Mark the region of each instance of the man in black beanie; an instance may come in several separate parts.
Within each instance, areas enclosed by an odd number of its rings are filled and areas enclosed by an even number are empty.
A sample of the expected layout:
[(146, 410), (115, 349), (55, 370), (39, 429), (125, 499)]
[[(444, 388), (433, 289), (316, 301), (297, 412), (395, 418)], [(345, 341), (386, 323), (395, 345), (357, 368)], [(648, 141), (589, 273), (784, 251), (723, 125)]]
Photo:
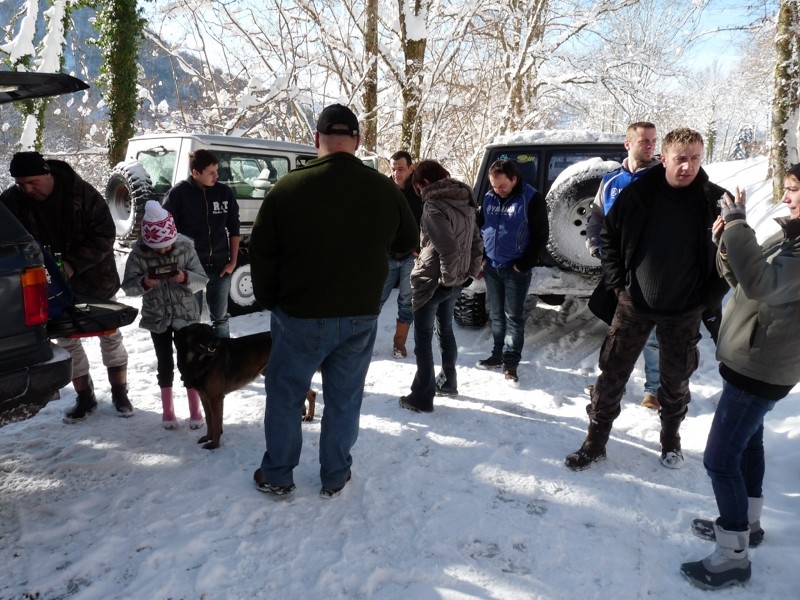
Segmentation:
[[(52, 252), (61, 254), (65, 273), (75, 293), (105, 299), (111, 299), (119, 289), (120, 283), (114, 255), (115, 226), (108, 207), (103, 198), (91, 185), (81, 179), (68, 163), (57, 160), (47, 160), (37, 152), (18, 152), (12, 158), (9, 169), (17, 184), (2, 192), (0, 198), (40, 244), (49, 247)], [(132, 417), (133, 409), (127, 394), (127, 354), (120, 331), (99, 337), (103, 363), (107, 368), (113, 403), (120, 417)], [(76, 404), (64, 414), (64, 422), (72, 423), (85, 419), (97, 406), (87, 357), (79, 338), (58, 338), (56, 343), (68, 351), (73, 359), (73, 385), (77, 394)]]

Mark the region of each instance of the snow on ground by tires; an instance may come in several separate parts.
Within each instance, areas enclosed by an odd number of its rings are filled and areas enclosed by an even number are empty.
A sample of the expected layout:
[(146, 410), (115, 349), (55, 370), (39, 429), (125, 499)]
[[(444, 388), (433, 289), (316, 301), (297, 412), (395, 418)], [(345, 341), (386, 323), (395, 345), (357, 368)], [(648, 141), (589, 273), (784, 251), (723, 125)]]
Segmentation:
[[(598, 351), (605, 329), (577, 299), (558, 307), (536, 304), (529, 315), (519, 388), (507, 387), (498, 372), (479, 371), (472, 366), (490, 352), (490, 329), (457, 329), (459, 397), (437, 399), (434, 414), (413, 414), (398, 407), (398, 397), (408, 391), (415, 370), (412, 356), (402, 361), (390, 358), (397, 305), (393, 294), (380, 317), (378, 337), (366, 385), (359, 440), (354, 449), (353, 479), (338, 499), (320, 500), (317, 455), (325, 397), (320, 393), (317, 420), (304, 426), (304, 450), (294, 476), (298, 491), (287, 501), (276, 501), (254, 490), (252, 475), (263, 453), (263, 379), (226, 398), (223, 445), (213, 452), (201, 449), (187, 423), (188, 407), (182, 392), (176, 393), (180, 429), (162, 430), (150, 335), (135, 326), (126, 328), (134, 418), (116, 418), (95, 341), (88, 341), (100, 407), (84, 424), (65, 425), (60, 418), (75, 396), (70, 389), (33, 419), (0, 429), (0, 599), (306, 598), (437, 599), (708, 599), (710, 594), (690, 587), (678, 574), (679, 563), (706, 556), (714, 547), (689, 533), (692, 517), (717, 515), (710, 484), (702, 465), (702, 450), (721, 386), (711, 340), (700, 341), (701, 363), (691, 382), (693, 400), (682, 431), (687, 464), (680, 471), (667, 470), (659, 465), (658, 416), (639, 406), (644, 378), (641, 362), (634, 372), (608, 447), (608, 461), (576, 474), (563, 467), (563, 457), (581, 444), (586, 426), (584, 387), (594, 381)], [(794, 391), (769, 414), (766, 422), (765, 543), (752, 552), (753, 578), (746, 587), (716, 593), (715, 597), (759, 600), (795, 598), (800, 587), (800, 392)], [(768, 206), (764, 159), (711, 166), (712, 179), (728, 187), (748, 185), (749, 221), (766, 235), (780, 209)], [(234, 317), (231, 332), (237, 337), (269, 328), (267, 314)]]

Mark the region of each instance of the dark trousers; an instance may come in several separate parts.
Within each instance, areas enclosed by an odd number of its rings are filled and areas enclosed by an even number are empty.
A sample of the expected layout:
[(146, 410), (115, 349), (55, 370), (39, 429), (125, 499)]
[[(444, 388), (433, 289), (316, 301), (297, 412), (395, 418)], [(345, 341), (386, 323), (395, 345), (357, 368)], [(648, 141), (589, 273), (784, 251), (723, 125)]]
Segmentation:
[(493, 340), (492, 357), (502, 357), (503, 367), (516, 369), (521, 359), (525, 333), (525, 318), (524, 307), (532, 277), (531, 271), (520, 273), (511, 268), (496, 269), (487, 263), (484, 267), (484, 274), (490, 311)]
[(175, 331), (172, 327), (168, 327), (166, 331), (162, 333), (157, 333), (151, 332), (151, 336), (155, 351), (157, 362), (157, 381), (160, 388), (173, 387), (174, 371), (173, 345)]
[(432, 410), (436, 387), (436, 376), (432, 345), (434, 332), (438, 338), (440, 349), (443, 375), (440, 387), (451, 390), (457, 390), (456, 362), (458, 350), (453, 328), (454, 309), (456, 300), (460, 296), (461, 286), (450, 288), (439, 286), (431, 299), (413, 313), (415, 354), (417, 370), (411, 386), (411, 393), (407, 396), (408, 402), (426, 411)]
[(704, 455), (704, 464), (711, 479), (720, 515), (718, 525), (729, 531), (746, 531), (748, 526), (748, 510), (749, 498), (761, 498), (765, 468), (763, 436), (765, 415), (774, 407), (775, 401), (764, 399), (749, 393), (725, 381), (723, 385), (723, 392), (714, 415)]
[(700, 338), (699, 329), (703, 307), (677, 314), (665, 315), (651, 313), (635, 306), (626, 291), (619, 295), (616, 311), (600, 351), (599, 367), (602, 371), (592, 391), (591, 402), (587, 407), (587, 413), (591, 420), (610, 426), (621, 412), (620, 403), (626, 384), (651, 331), (655, 327), (660, 349), (660, 387), (656, 396), (661, 406), (660, 414), (663, 428), (668, 427), (676, 432), (687, 411), (690, 399), (689, 378), (698, 366), (697, 344)]

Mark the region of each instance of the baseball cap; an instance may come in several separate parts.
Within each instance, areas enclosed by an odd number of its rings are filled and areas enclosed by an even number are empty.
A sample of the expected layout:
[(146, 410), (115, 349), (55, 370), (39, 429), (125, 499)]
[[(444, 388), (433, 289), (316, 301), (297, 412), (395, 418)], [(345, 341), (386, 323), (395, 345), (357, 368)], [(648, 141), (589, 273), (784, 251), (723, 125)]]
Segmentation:
[(359, 124), (356, 115), (347, 107), (341, 104), (333, 104), (324, 108), (319, 117), (317, 123), (316, 128), (319, 133), (330, 135), (347, 135), (353, 137), (359, 134)]

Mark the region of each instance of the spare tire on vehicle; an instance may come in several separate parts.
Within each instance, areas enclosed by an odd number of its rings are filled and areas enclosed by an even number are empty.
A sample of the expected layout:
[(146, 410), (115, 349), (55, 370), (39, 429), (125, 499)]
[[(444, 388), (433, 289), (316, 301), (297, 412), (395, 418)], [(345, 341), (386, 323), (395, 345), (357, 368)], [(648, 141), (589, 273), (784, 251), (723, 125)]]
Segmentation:
[(149, 176), (141, 164), (135, 160), (115, 165), (106, 187), (105, 197), (115, 224), (117, 239), (124, 241), (133, 241), (138, 239), (146, 201), (151, 199), (160, 200), (161, 196), (155, 193)]
[(232, 317), (260, 311), (264, 308), (256, 301), (253, 287), (251, 273), (251, 266), (249, 262), (249, 254), (247, 248), (240, 248), (236, 267), (231, 275), (231, 284), (228, 302), (228, 311)]
[(548, 217), (550, 232), (547, 247), (547, 254), (562, 268), (583, 273), (599, 273), (601, 269), (600, 261), (590, 256), (586, 246), (588, 220), (591, 214), (591, 207), (603, 176), (607, 173), (619, 168), (620, 164), (614, 161), (603, 161), (599, 157), (574, 164), (563, 171), (554, 182), (547, 196)]
[(463, 289), (456, 301), (454, 311), (454, 319), (456, 323), (463, 327), (476, 328), (481, 328), (486, 324), (489, 318), (486, 301), (487, 302), (485, 290), (479, 291), (474, 291), (470, 289)]

